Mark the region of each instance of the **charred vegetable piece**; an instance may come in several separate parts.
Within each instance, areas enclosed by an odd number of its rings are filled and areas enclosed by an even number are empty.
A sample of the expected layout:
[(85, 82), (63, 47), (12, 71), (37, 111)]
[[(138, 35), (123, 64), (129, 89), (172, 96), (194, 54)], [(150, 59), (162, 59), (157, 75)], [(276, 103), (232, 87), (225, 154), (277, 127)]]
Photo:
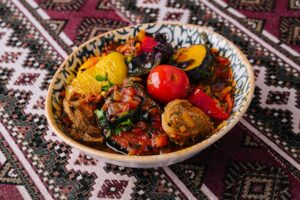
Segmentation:
[(138, 76), (146, 74), (154, 67), (162, 63), (171, 63), (169, 62), (174, 52), (174, 50), (171, 44), (167, 42), (166, 36), (163, 34), (159, 33), (154, 36), (155, 37), (148, 36), (144, 36), (141, 43), (141, 48), (143, 52), (143, 53), (140, 54), (132, 58), (132, 59), (128, 64), (129, 75), (134, 76)]
[(195, 88), (192, 92), (188, 98), (188, 99), (191, 103), (205, 112), (206, 114), (215, 119), (224, 120), (228, 119), (229, 118), (229, 114), (225, 112), (223, 108), (217, 105), (217, 104), (211, 97), (206, 94), (199, 88)]
[(159, 53), (161, 54), (162, 60), (161, 58), (161, 63), (171, 63), (169, 62), (172, 56), (173, 56), (174, 50), (173, 46), (168, 42), (167, 41), (166, 35), (161, 33), (159, 33), (155, 35), (155, 39), (158, 43), (154, 48), (154, 52)]
[[(95, 112), (100, 127), (103, 128), (103, 133), (107, 139), (112, 141), (119, 145), (122, 148), (127, 150), (129, 155), (141, 155), (153, 153), (158, 153), (160, 147), (168, 144), (168, 138), (161, 126), (161, 121), (160, 117), (161, 113), (161, 109), (145, 92), (142, 85), (140, 83), (141, 79), (132, 77), (125, 80), (122, 85), (115, 85), (110, 89), (105, 97), (105, 101), (101, 109)], [(162, 137), (156, 139), (154, 139), (158, 136)]]
[(129, 75), (134, 76), (139, 76), (145, 74), (146, 74), (154, 67), (160, 64), (161, 62), (162, 57), (160, 53), (152, 52), (148, 53), (143, 53), (133, 58), (128, 64), (128, 71)]
[[(208, 47), (204, 45), (200, 44), (196, 45), (193, 45), (187, 48), (180, 48), (176, 53), (174, 57), (175, 62), (176, 62), (178, 67), (182, 66), (184, 71), (186, 71), (192, 82), (198, 82), (201, 80), (210, 78), (212, 75), (213, 67), (212, 69), (214, 58)], [(188, 61), (188, 66), (187, 64)]]

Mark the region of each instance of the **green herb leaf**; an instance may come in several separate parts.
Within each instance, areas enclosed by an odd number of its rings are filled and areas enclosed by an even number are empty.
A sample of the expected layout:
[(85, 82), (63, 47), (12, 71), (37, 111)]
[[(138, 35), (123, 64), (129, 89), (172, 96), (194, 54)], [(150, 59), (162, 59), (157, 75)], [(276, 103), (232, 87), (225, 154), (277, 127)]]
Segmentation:
[(112, 85), (106, 85), (102, 87), (101, 90), (104, 91), (108, 91), (111, 86)]
[(119, 126), (132, 126), (133, 124), (131, 120), (129, 119), (127, 119), (127, 120), (120, 123)]
[(98, 110), (98, 109), (94, 111), (94, 112), (96, 116), (98, 125), (103, 128), (109, 128), (110, 126), (110, 125), (107, 119), (103, 110)]
[(107, 76), (96, 75), (96, 77), (95, 77), (97, 81), (102, 82), (103, 81), (107, 81), (108, 80)]
[(119, 127), (115, 129), (114, 132), (115, 135), (119, 135), (122, 131), (124, 131), (123, 127)]
[(125, 131), (130, 130), (133, 125), (133, 122), (129, 119), (126, 120), (118, 124), (117, 125), (114, 129), (113, 133), (117, 135), (118, 135), (122, 132)]
[(108, 91), (110, 87), (114, 86), (113, 85), (108, 79), (108, 84), (103, 86), (102, 86), (101, 90), (104, 91)]
[(106, 133), (104, 134), (106, 138), (107, 138), (111, 137), (112, 133), (112, 130), (110, 129), (106, 129), (108, 130), (104, 132)]
[(98, 120), (101, 120), (105, 118), (105, 115), (103, 111), (101, 110), (96, 109), (94, 112)]

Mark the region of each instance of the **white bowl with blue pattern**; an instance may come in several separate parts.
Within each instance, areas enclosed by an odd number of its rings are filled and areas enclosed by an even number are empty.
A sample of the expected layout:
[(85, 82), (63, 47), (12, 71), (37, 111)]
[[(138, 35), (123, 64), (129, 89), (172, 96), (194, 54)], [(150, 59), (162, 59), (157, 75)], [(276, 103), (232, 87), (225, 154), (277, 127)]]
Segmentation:
[[(49, 124), (53, 130), (64, 142), (77, 149), (83, 152), (106, 162), (122, 166), (141, 168), (146, 168), (164, 166), (170, 165), (182, 161), (191, 157), (198, 153), (218, 140), (231, 130), (241, 118), (249, 106), (254, 92), (255, 85), (253, 72), (252, 68), (245, 55), (232, 43), (224, 37), (205, 27), (174, 23), (154, 23), (150, 24), (143, 24), (135, 26), (122, 28), (102, 34), (86, 42), (72, 52), (56, 72), (50, 84), (46, 100), (46, 113)], [(224, 56), (230, 60), (233, 71), (233, 76), (236, 83), (236, 91), (234, 95), (234, 104), (233, 111), (229, 119), (225, 121), (224, 126), (208, 138), (194, 145), (178, 151), (161, 155), (141, 156), (131, 156), (105, 152), (88, 147), (70, 138), (64, 124), (61, 119), (62, 113), (62, 107), (59, 95), (76, 75), (79, 68), (89, 57), (99, 55), (104, 44), (113, 40), (125, 41), (129, 37), (137, 34), (141, 30), (145, 30), (149, 33), (162, 33), (166, 34), (168, 39), (174, 47), (186, 47), (200, 42), (200, 35), (203, 31), (207, 34), (209, 42), (213, 48), (219, 50), (220, 54)]]

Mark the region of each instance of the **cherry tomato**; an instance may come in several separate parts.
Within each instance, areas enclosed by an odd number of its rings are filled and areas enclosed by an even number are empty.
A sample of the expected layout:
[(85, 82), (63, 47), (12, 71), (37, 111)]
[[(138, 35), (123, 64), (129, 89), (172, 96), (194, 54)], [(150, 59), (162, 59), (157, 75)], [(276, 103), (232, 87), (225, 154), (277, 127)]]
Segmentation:
[(156, 67), (155, 67), (151, 70), (147, 80), (147, 90), (149, 94), (159, 101), (163, 103), (167, 103), (175, 99), (181, 99), (185, 97), (187, 95), (189, 87), (190, 87), (189, 80), (187, 76), (184, 71), (180, 69), (170, 65), (160, 65)]
[(142, 39), (141, 44), (141, 50), (144, 52), (152, 52), (154, 47), (157, 45), (157, 41), (152, 37), (148, 36), (146, 36)]

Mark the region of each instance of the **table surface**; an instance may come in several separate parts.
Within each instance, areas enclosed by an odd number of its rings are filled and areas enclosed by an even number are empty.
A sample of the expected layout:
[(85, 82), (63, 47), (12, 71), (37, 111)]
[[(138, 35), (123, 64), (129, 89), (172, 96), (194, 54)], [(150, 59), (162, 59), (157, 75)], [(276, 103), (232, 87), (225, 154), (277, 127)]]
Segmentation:
[[(300, 77), (300, 5), (298, 0), (262, 1), (227, 0), (204, 1), (145, 0), (113, 1), (85, 0), (0, 0), (0, 199), (161, 199), (300, 199)], [(45, 115), (44, 106), (47, 88), (53, 75), (66, 56), (77, 46), (92, 37), (106, 31), (134, 24), (158, 21), (176, 21), (207, 26), (220, 33), (236, 44), (246, 54), (254, 69), (256, 80), (255, 94), (251, 105), (242, 120), (227, 135), (207, 149), (187, 161), (167, 167), (152, 169), (136, 169), (120, 167), (102, 162), (77, 151), (61, 141), (48, 126)]]

